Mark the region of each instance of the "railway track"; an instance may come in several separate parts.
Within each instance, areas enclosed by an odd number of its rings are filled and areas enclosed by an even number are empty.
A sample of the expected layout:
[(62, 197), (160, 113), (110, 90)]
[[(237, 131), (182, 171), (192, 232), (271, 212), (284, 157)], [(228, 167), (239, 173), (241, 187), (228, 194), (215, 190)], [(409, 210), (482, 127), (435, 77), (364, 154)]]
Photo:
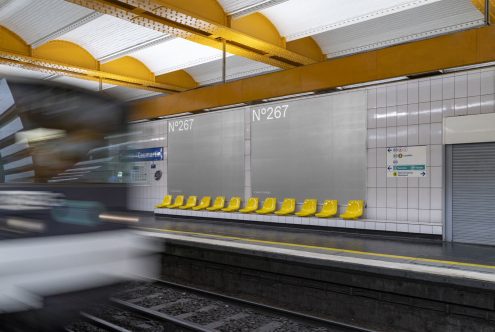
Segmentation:
[(361, 328), (261, 304), (169, 282), (154, 280), (149, 282), (135, 283), (128, 285), (109, 300), (109, 303), (102, 304), (81, 313), (81, 320), (66, 328), (69, 332), (100, 332), (109, 331), (128, 332), (195, 331), (210, 332), (215, 331), (226, 332), (237, 331), (282, 332), (303, 331), (326, 332), (371, 331)]

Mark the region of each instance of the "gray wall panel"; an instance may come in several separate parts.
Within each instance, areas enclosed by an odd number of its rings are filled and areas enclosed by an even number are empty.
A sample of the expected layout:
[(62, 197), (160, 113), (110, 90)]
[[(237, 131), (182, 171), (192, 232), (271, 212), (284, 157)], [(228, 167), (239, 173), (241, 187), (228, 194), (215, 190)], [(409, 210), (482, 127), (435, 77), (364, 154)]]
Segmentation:
[[(271, 103), (251, 108), (251, 149), (251, 162), (253, 195), (263, 197), (274, 196), (280, 199), (284, 197), (295, 197), (299, 202), (306, 198), (337, 199), (343, 204), (352, 199), (365, 199), (366, 179), (366, 101), (365, 92), (359, 91), (291, 101)], [(288, 105), (285, 118), (267, 120), (268, 107), (275, 107), (279, 105)], [(252, 113), (259, 114), (260, 109), (265, 112), (265, 116), (261, 115), (260, 120)]]
[[(188, 195), (208, 195), (243, 196), (244, 192), (244, 115), (242, 109), (173, 120), (169, 120), (168, 141), (168, 183), (169, 193), (174, 194), (182, 193)], [(186, 120), (194, 119), (190, 130), (179, 131), (177, 127), (172, 132), (169, 126), (173, 126), (175, 121)]]

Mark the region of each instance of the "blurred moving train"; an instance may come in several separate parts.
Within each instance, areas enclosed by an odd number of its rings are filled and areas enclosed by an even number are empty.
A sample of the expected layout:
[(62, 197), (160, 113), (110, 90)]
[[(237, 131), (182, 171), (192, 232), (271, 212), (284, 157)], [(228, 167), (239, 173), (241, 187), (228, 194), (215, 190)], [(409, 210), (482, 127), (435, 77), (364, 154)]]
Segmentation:
[(135, 278), (136, 273), (142, 276), (153, 276), (157, 266), (154, 245), (133, 233), (123, 222), (136, 220), (126, 215), (126, 183), (129, 172), (124, 158), (126, 146), (126, 104), (100, 94), (45, 82), (8, 79), (0, 79), (0, 331), (48, 331), (57, 329), (86, 303), (105, 296), (107, 287), (124, 279)]

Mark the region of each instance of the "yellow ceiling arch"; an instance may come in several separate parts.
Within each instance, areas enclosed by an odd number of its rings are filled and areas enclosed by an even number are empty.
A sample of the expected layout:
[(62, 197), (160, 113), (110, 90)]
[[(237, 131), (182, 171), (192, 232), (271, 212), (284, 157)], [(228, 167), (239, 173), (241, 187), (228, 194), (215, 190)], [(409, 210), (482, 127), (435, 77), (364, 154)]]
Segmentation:
[(167, 84), (173, 84), (171, 83), (177, 84), (181, 86), (187, 87), (187, 89), (192, 89), (198, 87), (198, 84), (189, 73), (183, 70), (176, 71), (156, 76), (156, 81), (160, 83)]
[(251, 36), (258, 38), (267, 42), (281, 47), (285, 47), (285, 42), (284, 38), (280, 35), (277, 29), (273, 24), (267, 17), (260, 13), (255, 13), (248, 15), (240, 17), (241, 18), (232, 19), (231, 24), (231, 28), (239, 31)]
[(41, 58), (53, 61), (61, 62), (75, 66), (83, 67), (89, 69), (98, 70), (98, 62), (87, 50), (76, 44), (68, 41), (58, 40), (52, 40), (47, 43), (42, 45), (39, 47), (32, 50), (32, 55)]
[(30, 53), (30, 48), (24, 40), (16, 34), (10, 30), (0, 25), (0, 49), (5, 51), (9, 51), (27, 55), (31, 54)]
[(124, 57), (116, 59), (112, 61), (101, 64), (100, 68), (101, 70), (121, 75), (127, 75), (132, 76), (146, 80), (154, 80), (155, 76), (144, 63), (132, 57), (128, 56), (124, 56)]

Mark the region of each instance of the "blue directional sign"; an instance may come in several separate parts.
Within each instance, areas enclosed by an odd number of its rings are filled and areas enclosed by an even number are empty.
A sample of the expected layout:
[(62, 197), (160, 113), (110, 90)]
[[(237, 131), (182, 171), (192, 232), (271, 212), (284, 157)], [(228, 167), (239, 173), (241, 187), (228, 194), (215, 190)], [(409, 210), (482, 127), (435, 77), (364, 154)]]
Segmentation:
[(133, 149), (125, 151), (121, 153), (120, 158), (123, 161), (131, 162), (150, 161), (159, 161), (164, 159), (164, 151), (163, 147), (152, 147), (154, 148), (137, 149)]

